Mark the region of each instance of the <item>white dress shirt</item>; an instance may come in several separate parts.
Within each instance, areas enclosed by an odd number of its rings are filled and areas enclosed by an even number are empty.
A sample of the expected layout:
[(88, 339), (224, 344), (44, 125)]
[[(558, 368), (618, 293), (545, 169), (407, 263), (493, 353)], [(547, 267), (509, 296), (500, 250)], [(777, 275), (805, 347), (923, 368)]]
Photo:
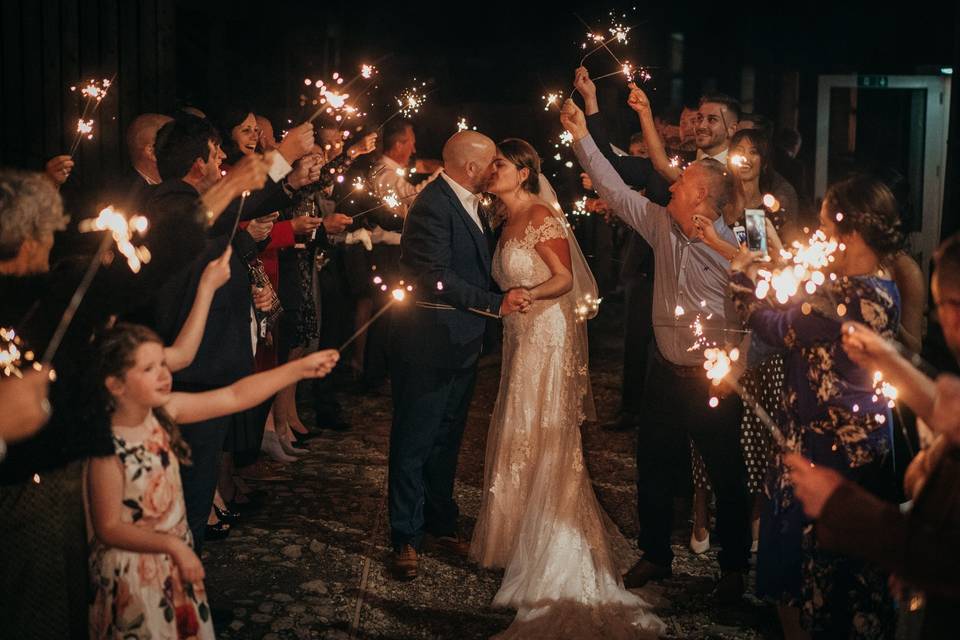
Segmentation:
[(729, 153), (729, 148), (725, 148), (724, 150), (719, 153), (715, 155), (709, 155), (705, 153), (702, 149), (697, 149), (696, 159), (699, 160), (706, 158), (710, 158), (714, 159), (718, 161), (726, 167), (727, 162), (727, 158)]
[(471, 218), (483, 233), (483, 226), (480, 220), (478, 209), (480, 197), (466, 189), (442, 171), (440, 175), (452, 189), (459, 200)]

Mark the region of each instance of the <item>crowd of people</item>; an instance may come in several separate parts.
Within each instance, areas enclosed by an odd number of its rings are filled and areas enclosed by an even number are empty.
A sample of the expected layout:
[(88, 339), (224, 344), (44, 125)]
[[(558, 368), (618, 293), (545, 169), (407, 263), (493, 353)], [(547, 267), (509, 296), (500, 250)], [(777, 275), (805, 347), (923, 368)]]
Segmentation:
[[(475, 178), (453, 143), (444, 150), (444, 162), (417, 158), (414, 123), (398, 118), (371, 134), (304, 122), (276, 138), (272, 122), (253, 107), (233, 105), (207, 114), (194, 108), (135, 117), (125, 134), (130, 164), (125, 176), (81, 199), (91, 212), (107, 202), (147, 217), (149, 259), (136, 274), (116, 258), (84, 284), (92, 251), (59, 194), (75, 165), (69, 156), (53, 157), (42, 171), (0, 168), (0, 318), (7, 353), (19, 352), (0, 383), (0, 588), (4, 626), (25, 637), (213, 637), (213, 615), (203, 584), (202, 550), (268, 497), (243, 483), (241, 471), (255, 475), (263, 459), (292, 464), (318, 430), (350, 430), (338, 397), (346, 387), (379, 394), (394, 376), (395, 434), (422, 419), (404, 392), (462, 386), (457, 412), (463, 422), (475, 378), (426, 378), (415, 358), (398, 362), (395, 343), (418, 355), (430, 349), (414, 324), (391, 326), (390, 313), (358, 335), (340, 362), (340, 345), (387, 304), (382, 293), (405, 277), (431, 292), (431, 305), (461, 305), (454, 277), (433, 263), (457, 257), (427, 255), (413, 238), (432, 234), (413, 205), (433, 182), (470, 204), (482, 237), (497, 217), (461, 186)], [(693, 492), (690, 546), (696, 554), (710, 549), (711, 527), (719, 547), (718, 605), (740, 601), (755, 553), (757, 595), (777, 606), (785, 637), (893, 638), (898, 600), (914, 604), (925, 596), (924, 637), (945, 637), (960, 590), (956, 564), (960, 380), (945, 373), (933, 381), (910, 360), (923, 346), (927, 283), (904, 242), (899, 189), (874, 175), (854, 174), (830, 186), (816, 214), (794, 130), (780, 129), (721, 93), (661, 115), (634, 84), (627, 105), (637, 114), (639, 132), (627, 140), (612, 140), (589, 73), (581, 66), (573, 81), (584, 106), (567, 99), (560, 115), (582, 170), (588, 217), (579, 219), (581, 236), (603, 225), (617, 241), (591, 246), (598, 281), (623, 294), (624, 358), (621, 411), (608, 430), (635, 430), (640, 559), (621, 579), (630, 589), (671, 575), (674, 497)], [(835, 278), (810, 295), (778, 304), (755, 294), (760, 276), (816, 228), (842, 245), (830, 268)], [(411, 529), (393, 527), (394, 575), (417, 576), (423, 497), (429, 460), (399, 471), (394, 459), (431, 445), (425, 441), (403, 449), (391, 442), (391, 474), (407, 493), (391, 496), (391, 512), (410, 510)], [(935, 323), (954, 356), (960, 360), (960, 239), (946, 239), (936, 256), (931, 285)], [(753, 401), (744, 402), (730, 383), (710, 384), (691, 330), (692, 315), (709, 342), (742, 351), (738, 383), (781, 428), (789, 453), (777, 446)], [(501, 177), (515, 172), (525, 193), (539, 194), (539, 161), (520, 140), (487, 150)], [(521, 286), (471, 302), (486, 318), (526, 312), (536, 298)], [(748, 251), (740, 234), (747, 209), (764, 212), (767, 252)], [(451, 495), (459, 436), (446, 469), (450, 549), (468, 555)], [(72, 296), (90, 284), (51, 361), (32, 363), (50, 344)], [(504, 546), (475, 543), (471, 554), (484, 566), (505, 566)], [(876, 392), (878, 369), (900, 391), (895, 410)], [(315, 424), (309, 429), (298, 413), (298, 383), (300, 400), (313, 404)], [(484, 342), (490, 322), (470, 325), (470, 344)], [(500, 190), (498, 211), (512, 210), (511, 192)], [(423, 273), (409, 273), (410, 255), (425, 264)], [(546, 241), (568, 246), (560, 227)], [(444, 371), (462, 366), (438, 360), (427, 364)], [(604, 280), (600, 270), (620, 263), (619, 273)]]

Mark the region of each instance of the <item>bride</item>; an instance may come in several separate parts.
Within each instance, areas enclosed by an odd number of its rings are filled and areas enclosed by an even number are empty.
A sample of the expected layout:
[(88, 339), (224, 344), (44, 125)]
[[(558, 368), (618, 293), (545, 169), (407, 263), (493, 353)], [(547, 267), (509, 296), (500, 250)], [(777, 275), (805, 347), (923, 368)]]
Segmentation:
[(539, 157), (531, 145), (519, 139), (507, 139), (499, 145), (489, 192), (498, 197), (504, 217), (502, 233), (493, 260), (493, 276), (503, 291), (520, 286), (529, 291), (531, 302), (524, 312), (505, 317), (501, 380), (487, 442), (483, 499), (470, 550), (471, 558), (483, 567), (507, 569), (493, 605), (518, 609), (517, 618), (501, 637), (628, 638), (663, 632), (663, 623), (649, 611), (649, 603), (624, 589), (610, 544), (616, 530), (597, 501), (583, 459), (579, 426), (594, 411), (589, 379), (585, 320), (597, 314), (597, 286), (548, 182), (540, 173)]

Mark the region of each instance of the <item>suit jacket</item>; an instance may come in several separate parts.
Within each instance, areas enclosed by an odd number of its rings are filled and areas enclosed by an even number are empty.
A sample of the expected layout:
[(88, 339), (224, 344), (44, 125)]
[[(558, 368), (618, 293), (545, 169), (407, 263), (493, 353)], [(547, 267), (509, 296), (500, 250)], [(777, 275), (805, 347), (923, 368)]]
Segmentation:
[(817, 538), (825, 547), (868, 560), (897, 575), (907, 583), (924, 591), (927, 597), (922, 637), (937, 638), (954, 637), (956, 632), (956, 613), (960, 600), (960, 448), (941, 441), (927, 452), (930, 457), (941, 446), (940, 456), (916, 498), (911, 512), (903, 515), (895, 505), (881, 500), (853, 483), (845, 482), (828, 499), (816, 524)]
[(393, 315), (391, 326), (391, 341), (395, 355), (409, 362), (442, 368), (465, 368), (473, 365), (481, 353), (488, 315), (498, 316), (503, 295), (495, 291), (491, 273), (490, 231), (485, 227), (482, 231), (469, 215), (449, 185), (441, 178), (430, 183), (414, 201), (405, 220), (401, 243), (401, 273), (406, 282), (414, 283), (413, 300), (408, 300), (404, 309)]
[[(208, 262), (222, 254), (225, 248), (227, 236), (223, 235), (213, 238), (209, 236), (198, 200), (199, 194), (192, 186), (180, 180), (170, 180), (161, 184), (152, 192), (146, 212), (151, 224), (147, 237), (147, 245), (154, 257), (141, 273), (142, 281), (152, 295), (152, 323), (166, 342), (172, 342), (180, 330), (193, 304), (201, 274)], [(207, 389), (227, 385), (253, 372), (253, 357), (250, 327), (251, 291), (247, 267), (240, 256), (257, 251), (253, 241), (247, 233), (238, 233), (234, 240), (230, 279), (214, 295), (200, 347), (191, 365), (174, 376), (175, 387), (183, 389)]]

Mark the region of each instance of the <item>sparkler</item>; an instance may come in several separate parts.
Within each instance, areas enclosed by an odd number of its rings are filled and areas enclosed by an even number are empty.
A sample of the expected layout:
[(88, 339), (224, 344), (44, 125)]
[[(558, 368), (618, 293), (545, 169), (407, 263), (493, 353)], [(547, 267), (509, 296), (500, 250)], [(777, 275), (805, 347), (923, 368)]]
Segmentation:
[[(782, 251), (781, 256), (788, 261), (788, 265), (782, 269), (772, 271), (763, 269), (759, 270), (755, 293), (758, 299), (764, 299), (772, 289), (778, 302), (784, 304), (800, 290), (801, 284), (807, 294), (812, 294), (827, 281), (825, 271), (834, 260), (836, 251), (842, 251), (845, 247), (834, 239), (828, 239), (823, 231), (817, 230), (805, 245), (797, 241), (793, 242), (793, 252)], [(836, 278), (836, 274), (830, 274), (831, 281)]]
[[(583, 66), (584, 61), (600, 49), (605, 49), (617, 63), (619, 65), (623, 65), (608, 45), (616, 40), (619, 44), (627, 44), (628, 40), (628, 33), (632, 27), (625, 27), (617, 21), (612, 11), (609, 14), (613, 21), (608, 30), (611, 35), (608, 39), (600, 33), (595, 32), (591, 26), (577, 14), (573, 14), (588, 30), (587, 36), (588, 42), (599, 43), (597, 46), (584, 55), (579, 66)], [(588, 43), (582, 45), (583, 50), (587, 48)]]
[(560, 100), (562, 97), (562, 92), (557, 92), (555, 93), (549, 93), (546, 95), (542, 96), (542, 98), (545, 102), (544, 110), (548, 112), (551, 106), (556, 106), (559, 110), (560, 106)]
[(229, 236), (225, 246), (230, 246), (236, 234), (246, 199), (252, 193), (248, 190), (244, 190), (241, 195), (241, 199), (238, 208), (237, 214), (235, 219)]
[(609, 73), (593, 78), (594, 82), (602, 79), (614, 76), (621, 75), (625, 76), (627, 82), (640, 83), (645, 83), (653, 78), (647, 67), (634, 68), (628, 61), (621, 64), (621, 69), (617, 71)]
[(78, 287), (74, 292), (48, 344), (41, 361), (45, 366), (51, 363), (82, 300), (90, 286), (104, 256), (112, 244), (116, 242), (118, 251), (125, 256), (132, 271), (137, 274), (141, 265), (149, 261), (150, 257), (149, 251), (144, 247), (134, 248), (130, 241), (134, 233), (144, 234), (149, 226), (145, 217), (135, 216), (128, 220), (110, 205), (102, 210), (96, 219), (81, 221), (80, 231), (109, 231), (103, 238)]
[(95, 114), (116, 78), (116, 73), (112, 78), (99, 80), (90, 79), (86, 84), (79, 88), (75, 85), (70, 87), (71, 92), (76, 92), (83, 97), (84, 105), (81, 116), (78, 120), (76, 132), (68, 153), (71, 157), (75, 154), (83, 137), (93, 139), (94, 120), (87, 117)]
[(29, 366), (38, 371), (42, 368), (39, 362), (36, 362), (33, 351), (26, 349), (19, 335), (11, 328), (0, 327), (0, 374), (4, 377), (12, 377), (22, 378), (22, 370), (25, 366)]
[[(365, 323), (359, 328), (338, 348), (338, 352), (342, 352), (360, 336), (367, 331), (372, 324), (395, 304), (404, 301), (408, 292), (412, 292), (413, 288), (410, 284), (404, 287), (404, 283), (401, 279), (399, 287), (392, 289), (390, 300)], [(381, 289), (386, 290), (388, 285), (382, 284)]]
[(591, 293), (586, 293), (581, 301), (578, 301), (575, 310), (575, 319), (577, 323), (581, 323), (585, 322), (591, 317), (595, 316), (599, 309), (602, 298), (594, 298)]
[[(709, 348), (704, 350), (705, 360), (703, 364), (708, 379), (712, 382), (713, 386), (718, 386), (725, 381), (752, 409), (759, 420), (767, 427), (778, 447), (784, 452), (789, 452), (790, 448), (784, 435), (765, 409), (750, 392), (745, 389), (734, 379), (726, 379), (732, 368), (732, 363), (737, 361), (740, 355), (739, 350), (733, 347), (728, 353), (725, 349), (717, 348)], [(710, 398), (710, 407), (716, 407), (720, 402), (715, 396)]]
[(460, 117), (456, 124), (458, 132), (466, 130), (477, 130), (477, 126), (470, 126), (467, 122), (466, 117)]
[(366, 214), (385, 206), (392, 209), (396, 209), (401, 203), (408, 199), (415, 198), (418, 194), (415, 193), (405, 197), (399, 197), (395, 191), (391, 190), (381, 197), (381, 203), (373, 207), (367, 209), (350, 217), (356, 219)]
[(575, 201), (573, 204), (572, 214), (575, 216), (587, 216), (591, 214), (587, 208), (587, 196), (583, 196), (580, 200)]
[(395, 99), (400, 109), (391, 115), (376, 129), (380, 132), (386, 124), (391, 120), (401, 114), (406, 118), (410, 117), (414, 114), (419, 113), (419, 109), (422, 107), (432, 90), (425, 93), (420, 93), (420, 88), (426, 87), (427, 83), (423, 81), (419, 87), (415, 85), (401, 93)]

